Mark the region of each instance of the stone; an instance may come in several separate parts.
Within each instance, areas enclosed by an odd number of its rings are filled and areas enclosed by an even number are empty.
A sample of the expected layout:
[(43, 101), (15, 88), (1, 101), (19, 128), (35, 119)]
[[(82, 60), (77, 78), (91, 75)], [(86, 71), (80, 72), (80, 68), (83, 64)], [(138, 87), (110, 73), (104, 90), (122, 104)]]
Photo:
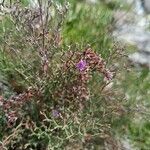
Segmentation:
[(142, 2), (143, 7), (146, 13), (149, 14), (150, 14), (150, 0), (141, 0)]
[(149, 51), (148, 46), (149, 48), (150, 40), (150, 32), (146, 31), (143, 29), (137, 26), (129, 24), (125, 24), (116, 31), (114, 32), (114, 36), (121, 40), (125, 41), (127, 43), (132, 44), (137, 46), (139, 50), (145, 51)]
[(86, 2), (94, 4), (98, 2), (97, 0), (86, 0)]
[(129, 60), (133, 62), (135, 64), (133, 65), (139, 64), (143, 66), (148, 67), (150, 70), (150, 54), (148, 55), (147, 53), (143, 52), (138, 52), (134, 53), (130, 55), (129, 56)]
[[(143, 2), (143, 6), (142, 8), (141, 4), (141, 0), (138, 0), (134, 2), (131, 1), (133, 5), (134, 3), (134, 9), (127, 13), (128, 12), (118, 12), (114, 15), (114, 19), (119, 20), (116, 24), (116, 29), (113, 34), (116, 39), (128, 45), (134, 45), (137, 51), (138, 52), (132, 53), (134, 54), (129, 55), (129, 60), (133, 62), (134, 65), (139, 66), (139, 65), (148, 67), (149, 69), (150, 67), (150, 31), (147, 30), (147, 27), (149, 27), (150, 23), (149, 24), (147, 16), (144, 15), (144, 13), (143, 7), (145, 7), (149, 7), (145, 10), (149, 9), (150, 5), (150, 0), (144, 0)], [(118, 19), (119, 17), (120, 19), (120, 20)]]

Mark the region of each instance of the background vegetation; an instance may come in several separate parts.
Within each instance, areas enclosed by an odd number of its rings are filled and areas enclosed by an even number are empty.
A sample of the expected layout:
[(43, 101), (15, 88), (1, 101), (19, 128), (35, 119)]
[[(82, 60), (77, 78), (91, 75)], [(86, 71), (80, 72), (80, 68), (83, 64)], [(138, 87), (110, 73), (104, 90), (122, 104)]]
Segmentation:
[[(44, 32), (40, 29), (36, 29), (32, 31), (24, 24), (28, 18), (17, 17), (18, 14), (7, 13), (1, 17), (0, 34), (0, 42), (2, 43), (0, 47), (0, 77), (1, 95), (0, 99), (1, 105), (12, 100), (16, 103), (7, 108), (11, 111), (11, 116), (6, 115), (7, 111), (1, 106), (0, 125), (0, 135), (1, 147), (4, 149), (38, 149), (42, 150), (47, 149), (119, 149), (123, 147), (122, 141), (126, 140), (126, 138), (130, 140), (130, 144), (140, 149), (148, 150), (150, 146), (149, 135), (150, 137), (149, 106), (149, 101), (150, 77), (148, 69), (138, 69), (132, 68), (131, 63), (127, 61), (128, 47), (122, 46), (122, 43), (116, 42), (112, 36), (114, 26), (113, 11), (120, 8), (120, 3), (115, 1), (110, 3), (103, 1), (99, 4), (91, 4), (84, 1), (77, 1), (71, 0), (69, 8), (67, 3), (60, 1), (52, 3), (51, 8), (54, 13), (52, 19), (46, 27), (48, 34), (44, 36), (46, 37), (44, 48), (48, 51), (38, 55), (42, 51), (38, 50), (43, 47), (41, 32)], [(106, 67), (114, 74), (113, 80), (106, 82), (103, 75), (93, 70), (89, 73), (91, 77), (86, 84), (77, 78), (80, 73), (75, 66), (81, 61), (76, 55), (82, 57), (84, 51), (89, 48), (92, 49), (92, 55), (102, 57), (106, 63)], [(77, 86), (81, 82), (90, 92), (89, 98), (82, 104), (81, 97), (78, 99), (76, 95), (68, 98), (64, 97), (64, 95), (70, 96), (68, 91), (74, 87), (74, 82)], [(69, 64), (69, 68), (65, 72), (61, 65), (65, 62)], [(48, 61), (48, 66), (44, 65), (43, 59), (46, 54)], [(29, 5), (24, 0), (20, 9), (24, 10), (24, 5)], [(15, 110), (20, 113), (16, 116), (12, 114)], [(70, 57), (70, 52), (75, 53), (75, 57)], [(45, 74), (43, 70), (48, 67)], [(73, 65), (67, 61), (75, 63)], [(58, 96), (58, 92), (63, 95)], [(21, 102), (17, 102), (18, 97)], [(59, 6), (61, 2), (63, 7)], [(61, 93), (62, 90), (65, 94)]]

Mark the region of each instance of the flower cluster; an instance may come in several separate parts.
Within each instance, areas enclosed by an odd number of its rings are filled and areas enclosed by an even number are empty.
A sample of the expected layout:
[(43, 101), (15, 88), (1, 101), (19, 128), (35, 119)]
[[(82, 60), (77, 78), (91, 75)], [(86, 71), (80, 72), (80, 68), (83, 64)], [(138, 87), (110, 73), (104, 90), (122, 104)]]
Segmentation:
[(92, 70), (95, 71), (99, 71), (97, 72), (102, 73), (107, 80), (111, 80), (113, 77), (113, 73), (109, 71), (110, 70), (106, 68), (106, 63), (99, 54), (97, 54), (90, 48), (89, 48), (85, 50), (82, 55), (84, 56), (82, 56), (87, 63), (88, 67), (92, 72)]
[(76, 67), (81, 71), (85, 70), (87, 65), (86, 61), (84, 60), (80, 60), (79, 63), (77, 63)]
[(28, 91), (18, 95), (19, 96), (14, 96), (7, 100), (5, 100), (1, 95), (0, 100), (0, 108), (1, 106), (3, 110), (7, 119), (8, 126), (9, 126), (13, 125), (16, 121), (19, 115), (19, 111), (18, 111), (25, 103), (31, 99), (33, 95), (32, 96), (32, 92), (33, 91), (29, 90)]
[[(84, 106), (86, 101), (90, 98), (90, 93), (88, 84), (90, 80), (92, 77), (92, 73), (96, 71), (104, 75), (104, 76), (107, 80), (111, 80), (112, 78), (112, 73), (106, 68), (106, 64), (105, 62), (100, 55), (96, 54), (91, 48), (88, 48), (81, 52), (72, 52), (74, 51), (66, 52), (64, 56), (63, 54), (62, 61), (63, 61), (62, 66), (59, 71), (59, 79), (56, 79), (58, 84), (54, 87), (56, 87), (52, 93), (52, 98), (56, 103), (56, 105), (61, 106), (59, 105), (66, 106), (70, 106), (74, 109), (78, 108), (83, 109)], [(27, 101), (31, 100), (32, 97), (36, 98), (36, 93), (33, 89), (28, 90), (28, 91), (18, 95), (19, 96), (14, 96), (7, 100), (0, 98), (0, 104), (3, 109), (8, 121), (8, 124), (11, 124), (15, 122), (17, 118), (19, 111), (18, 111)], [(55, 118), (56, 116), (56, 118), (60, 115), (58, 110), (57, 109), (53, 109), (52, 113)], [(45, 95), (41, 96), (45, 98)]]
[(112, 72), (108, 71), (110, 70), (106, 68), (106, 64), (105, 62), (100, 55), (94, 52), (91, 48), (88, 48), (81, 52), (77, 51), (79, 52), (70, 51), (64, 54), (62, 59), (63, 63), (62, 62), (63, 65), (61, 69), (60, 76), (62, 83), (56, 87), (58, 88), (54, 90), (54, 99), (57, 99), (58, 104), (63, 102), (63, 105), (69, 105), (69, 103), (73, 103), (73, 107), (74, 106), (82, 108), (84, 107), (84, 102), (89, 99), (90, 95), (90, 90), (89, 92), (88, 84), (90, 80), (92, 77), (92, 73), (96, 71), (104, 75), (104, 78), (108, 80), (111, 80), (113, 76)]

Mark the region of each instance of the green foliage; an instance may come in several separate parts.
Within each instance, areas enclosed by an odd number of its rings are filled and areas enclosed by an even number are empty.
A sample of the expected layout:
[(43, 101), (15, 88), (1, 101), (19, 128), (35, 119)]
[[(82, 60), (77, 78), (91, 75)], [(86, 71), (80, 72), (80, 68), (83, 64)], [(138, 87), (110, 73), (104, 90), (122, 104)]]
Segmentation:
[(130, 140), (132, 141), (135, 146), (139, 148), (144, 150), (148, 150), (150, 146), (150, 122), (148, 121), (145, 122), (145, 120), (142, 120), (142, 121), (138, 123), (134, 123), (129, 125), (129, 135), (128, 135)]
[(126, 92), (126, 96), (128, 100), (128, 101), (126, 104), (130, 112), (131, 112), (136, 115), (135, 116), (132, 120), (130, 120), (131, 116), (129, 114), (128, 116), (129, 120), (127, 126), (126, 125), (127, 132), (127, 134), (126, 132), (128, 138), (134, 146), (140, 149), (147, 150), (148, 150), (150, 145), (149, 136), (149, 129), (150, 109), (149, 111), (150, 101), (149, 94), (148, 94), (150, 90), (150, 82), (149, 84), (150, 77), (150, 73), (148, 68), (142, 68), (134, 69), (132, 67), (132, 70), (124, 72), (122, 72), (121, 77), (123, 78), (122, 83), (122, 87), (124, 88), (124, 92)]
[[(91, 5), (79, 0), (79, 2), (70, 0), (71, 4), (70, 9), (67, 15), (66, 14), (68, 7), (67, 3), (62, 6), (55, 2), (49, 5), (51, 18), (45, 21), (44, 28), (40, 17), (37, 24), (33, 14), (41, 16), (40, 11), (32, 10), (26, 12), (24, 6), (28, 6), (27, 1), (22, 1), (21, 5), (15, 11), (17, 15), (14, 13), (8, 13), (2, 18), (0, 28), (0, 42), (2, 43), (0, 47), (0, 72), (8, 83), (10, 87), (9, 91), (10, 99), (5, 90), (2, 94), (2, 102), (8, 103), (0, 111), (0, 138), (3, 148), (16, 149), (38, 149), (42, 150), (51, 149), (108, 149), (105, 145), (117, 145), (112, 149), (119, 149), (116, 140), (116, 135), (122, 136), (128, 132), (129, 137), (136, 145), (142, 149), (146, 149), (149, 145), (149, 139), (144, 137), (149, 137), (149, 122), (143, 122), (141, 125), (132, 123), (131, 120), (137, 109), (135, 108), (136, 104), (147, 107), (149, 106), (149, 98), (147, 94), (150, 88), (149, 79), (149, 70), (143, 69), (139, 73), (135, 70), (129, 71), (122, 68), (126, 62), (123, 58), (123, 54), (122, 49), (119, 44), (115, 45), (111, 36), (113, 27), (112, 25), (113, 9), (118, 8), (120, 4), (112, 2), (108, 3), (104, 2), (100, 5)], [(107, 68), (112, 68), (116, 75), (113, 81), (106, 82), (104, 78), (110, 70)], [(82, 59), (89, 61), (84, 72), (78, 70), (77, 65)], [(17, 118), (13, 124), (9, 124), (8, 116), (14, 114), (11, 112), (16, 112)], [(89, 46), (91, 49), (90, 54), (85, 55)], [(137, 142), (143, 138), (142, 145)], [(98, 72), (96, 67), (99, 65), (100, 70)], [(63, 0), (56, 1), (63, 4)], [(148, 112), (144, 117), (148, 119)], [(72, 90), (77, 88), (81, 90)], [(11, 119), (15, 119), (14, 115)]]
[(103, 57), (107, 58), (109, 56), (110, 52), (110, 50), (112, 47), (111, 28), (112, 28), (111, 24), (112, 20), (112, 16), (111, 11), (102, 7), (99, 5), (90, 7), (90, 5), (85, 3), (79, 3), (73, 7), (72, 5), (72, 8), (69, 13), (63, 33), (64, 37), (64, 43), (70, 45), (68, 44), (77, 43), (82, 46), (84, 46), (84, 42), (89, 44), (100, 53), (101, 53)]

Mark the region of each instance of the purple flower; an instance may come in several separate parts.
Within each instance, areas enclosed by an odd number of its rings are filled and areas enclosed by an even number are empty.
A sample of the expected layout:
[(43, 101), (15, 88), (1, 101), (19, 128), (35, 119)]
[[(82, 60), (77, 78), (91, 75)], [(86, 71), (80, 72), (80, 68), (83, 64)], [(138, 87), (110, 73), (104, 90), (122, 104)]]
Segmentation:
[(53, 117), (58, 118), (60, 115), (59, 111), (55, 109), (53, 109), (52, 112)]
[(85, 70), (86, 68), (87, 63), (86, 62), (85, 60), (80, 60), (76, 65), (77, 68), (81, 71)]

